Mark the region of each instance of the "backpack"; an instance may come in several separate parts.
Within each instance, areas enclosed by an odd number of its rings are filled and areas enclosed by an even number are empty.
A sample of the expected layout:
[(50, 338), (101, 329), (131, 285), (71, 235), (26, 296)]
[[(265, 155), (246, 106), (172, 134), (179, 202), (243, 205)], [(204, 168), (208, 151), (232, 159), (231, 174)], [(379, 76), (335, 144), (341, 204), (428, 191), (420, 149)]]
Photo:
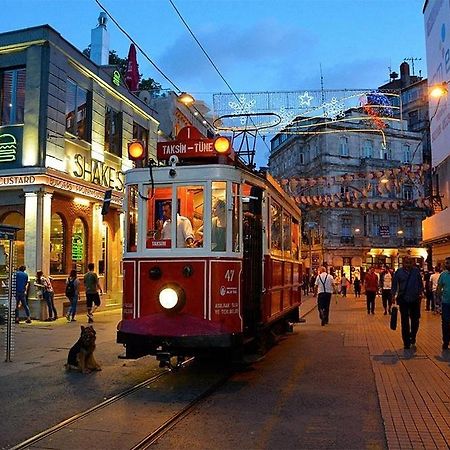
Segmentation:
[(71, 280), (69, 277), (66, 287), (65, 292), (65, 296), (70, 299), (74, 297), (75, 293), (75, 288), (74, 281), (76, 280)]

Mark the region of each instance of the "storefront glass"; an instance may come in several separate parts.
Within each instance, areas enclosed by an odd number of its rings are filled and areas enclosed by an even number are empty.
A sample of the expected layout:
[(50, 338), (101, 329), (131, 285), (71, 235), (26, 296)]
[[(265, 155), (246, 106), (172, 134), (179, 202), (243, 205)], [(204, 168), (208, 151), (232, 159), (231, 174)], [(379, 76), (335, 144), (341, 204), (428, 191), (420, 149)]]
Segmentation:
[(87, 236), (84, 223), (80, 218), (77, 218), (74, 223), (72, 231), (72, 268), (74, 269), (79, 273), (86, 273), (86, 258)]
[(11, 225), (20, 228), (16, 235), (16, 239), (15, 246), (16, 257), (17, 267), (24, 265), (24, 228), (25, 224), (23, 215), (17, 212), (10, 212), (1, 222), (6, 225)]
[(54, 213), (51, 218), (50, 246), (50, 274), (61, 274), (66, 273), (65, 268), (65, 254), (64, 239), (65, 235), (63, 222), (59, 214)]

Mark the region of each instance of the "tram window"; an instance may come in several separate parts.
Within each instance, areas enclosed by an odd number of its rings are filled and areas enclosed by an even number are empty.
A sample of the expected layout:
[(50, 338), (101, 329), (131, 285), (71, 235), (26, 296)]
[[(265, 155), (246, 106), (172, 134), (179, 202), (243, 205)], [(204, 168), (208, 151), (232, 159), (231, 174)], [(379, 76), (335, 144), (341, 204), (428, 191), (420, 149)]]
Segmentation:
[(212, 182), (212, 208), (211, 231), (211, 251), (217, 252), (226, 251), (226, 243), (227, 211), (226, 182)]
[(282, 248), (282, 211), (281, 207), (277, 203), (272, 200), (271, 205), (271, 253), (275, 255), (281, 256)]
[(159, 186), (155, 188), (152, 193), (150, 188), (147, 193), (147, 220), (146, 243), (146, 248), (157, 249), (171, 249), (171, 232), (172, 210), (171, 206), (172, 194), (172, 187), (168, 186)]
[(232, 186), (233, 200), (233, 211), (232, 234), (233, 252), (240, 252), (240, 236), (239, 232), (240, 224), (240, 213), (239, 190), (239, 184), (233, 182)]
[(287, 257), (291, 258), (291, 250), (292, 244), (291, 237), (292, 239), (291, 232), (291, 217), (288, 213), (284, 212), (283, 213), (282, 217), (283, 223), (283, 248), (284, 256)]
[(137, 248), (137, 239), (138, 207), (137, 203), (138, 199), (138, 189), (137, 185), (132, 185), (128, 187), (127, 192), (128, 214), (126, 226), (127, 226), (127, 252), (136, 252)]
[(178, 248), (189, 247), (203, 247), (203, 238), (204, 206), (204, 190), (203, 186), (182, 186), (177, 189), (178, 208), (176, 242)]
[(298, 221), (294, 218), (292, 220), (292, 226), (291, 230), (292, 236), (292, 257), (296, 260), (300, 259), (299, 258), (299, 225)]

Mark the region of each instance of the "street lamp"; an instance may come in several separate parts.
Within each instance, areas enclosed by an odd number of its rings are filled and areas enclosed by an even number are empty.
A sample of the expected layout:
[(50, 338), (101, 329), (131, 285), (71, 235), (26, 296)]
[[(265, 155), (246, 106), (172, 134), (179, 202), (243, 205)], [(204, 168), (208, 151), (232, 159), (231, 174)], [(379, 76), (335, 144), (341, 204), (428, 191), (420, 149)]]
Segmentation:
[(177, 101), (188, 107), (193, 105), (195, 102), (195, 101), (194, 97), (190, 94), (185, 92), (181, 92), (178, 96)]
[(437, 99), (440, 98), (445, 95), (448, 94), (448, 82), (443, 82), (441, 83), (431, 87), (429, 93), (430, 97)]

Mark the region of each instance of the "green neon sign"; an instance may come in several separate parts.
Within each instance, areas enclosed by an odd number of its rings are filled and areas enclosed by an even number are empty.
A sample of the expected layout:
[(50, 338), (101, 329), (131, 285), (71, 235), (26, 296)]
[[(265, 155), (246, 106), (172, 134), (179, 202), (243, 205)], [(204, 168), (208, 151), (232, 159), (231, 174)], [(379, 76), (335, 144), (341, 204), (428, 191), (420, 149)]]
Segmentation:
[(121, 75), (119, 71), (115, 70), (113, 73), (112, 80), (113, 84), (117, 85), (115, 86), (120, 86)]

